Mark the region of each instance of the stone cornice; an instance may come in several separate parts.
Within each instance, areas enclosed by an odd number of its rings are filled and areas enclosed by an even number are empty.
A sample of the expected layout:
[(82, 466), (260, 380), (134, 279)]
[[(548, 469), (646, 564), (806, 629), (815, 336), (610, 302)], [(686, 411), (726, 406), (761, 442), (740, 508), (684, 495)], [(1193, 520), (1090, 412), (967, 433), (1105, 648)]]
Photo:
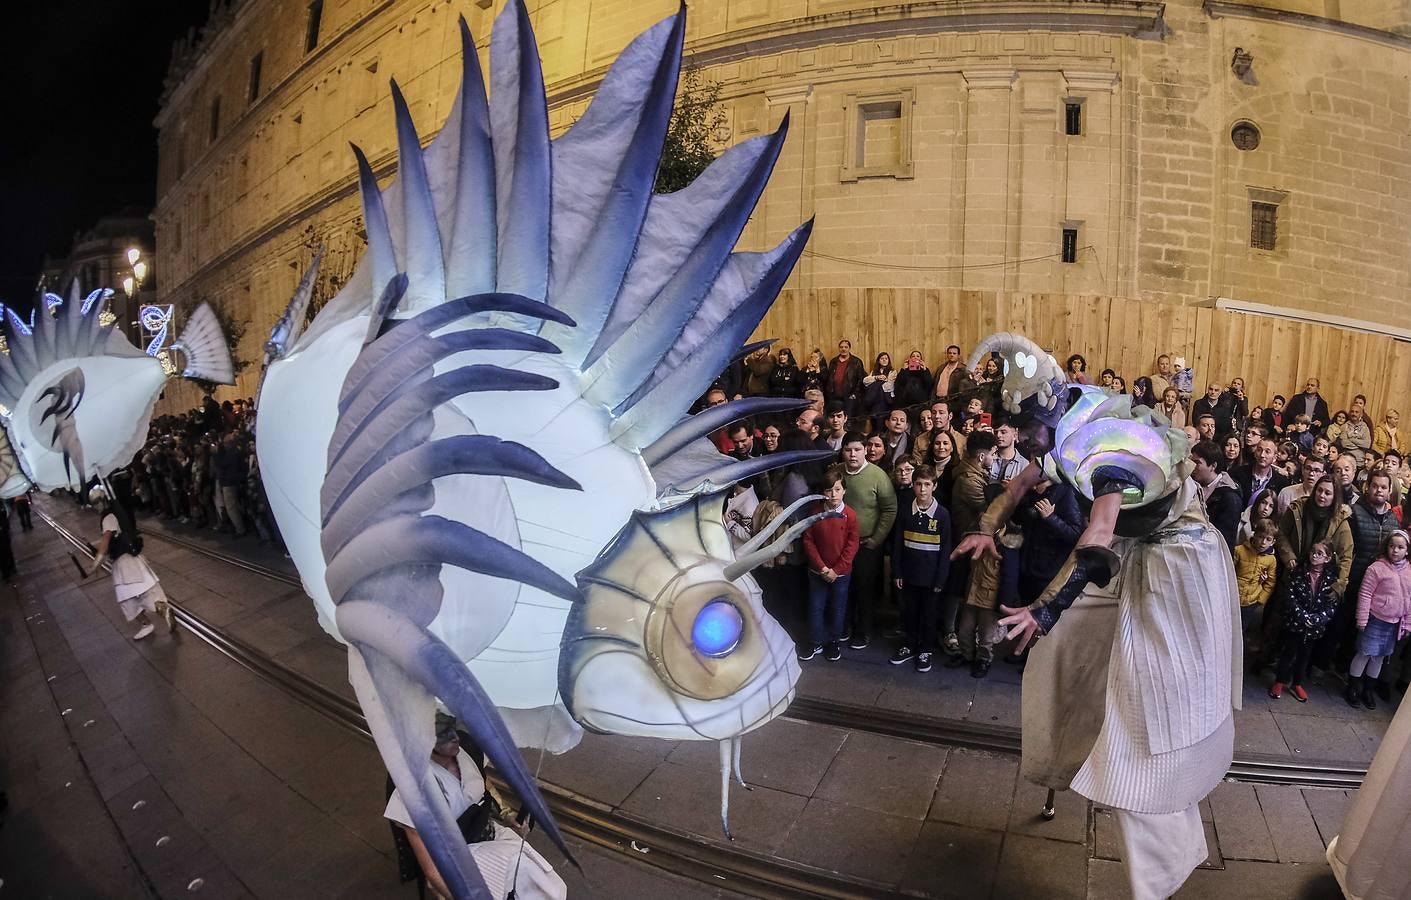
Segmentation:
[(1205, 0), (1203, 8), (1212, 19), (1225, 18), (1270, 21), (1320, 31), (1336, 33), (1402, 49), (1411, 49), (1411, 38), (1394, 33), (1336, 19), (1275, 9), (1257, 5), (1226, 0)]
[[(768, 54), (865, 39), (971, 31), (1084, 31), (1131, 35), (1158, 31), (1166, 4), (1149, 0), (932, 0), (805, 16), (695, 39), (686, 48), (694, 64), (707, 67)], [(606, 73), (607, 66), (601, 66), (548, 85), (550, 106), (588, 97)]]

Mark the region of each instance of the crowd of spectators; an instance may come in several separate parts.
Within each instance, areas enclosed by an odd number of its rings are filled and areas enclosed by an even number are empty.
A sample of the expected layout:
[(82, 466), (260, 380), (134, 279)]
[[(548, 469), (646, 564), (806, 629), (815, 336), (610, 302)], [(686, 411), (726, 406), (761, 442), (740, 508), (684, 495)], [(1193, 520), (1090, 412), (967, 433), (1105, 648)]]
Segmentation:
[(128, 490), (136, 507), (162, 518), (243, 537), (253, 534), (262, 542), (279, 542), (280, 538), (272, 518), (257, 462), (254, 434), (255, 411), (253, 401), (239, 399), (217, 402), (208, 394), (200, 407), (181, 414), (160, 416), (151, 423), (147, 441), (128, 468)]
[[(893, 662), (929, 671), (939, 655), (948, 667), (967, 667), (976, 678), (987, 676), (1004, 635), (995, 623), (1002, 610), (1032, 604), (1062, 566), (1085, 526), (1084, 505), (1069, 486), (1044, 481), (1030, 494), (999, 538), (1003, 561), (949, 560), (950, 549), (975, 526), (987, 503), (1028, 463), (1016, 448), (1017, 431), (997, 406), (1000, 363), (992, 356), (970, 371), (959, 346), (951, 346), (933, 369), (916, 349), (897, 367), (888, 352), (877, 353), (868, 367), (845, 339), (831, 358), (813, 348), (801, 365), (791, 349), (760, 348), (729, 366), (699, 403), (707, 407), (750, 396), (796, 397), (811, 402), (801, 413), (735, 422), (711, 436), (720, 451), (741, 458), (791, 450), (829, 450), (837, 459), (792, 466), (738, 484), (726, 507), (733, 539), (743, 542), (801, 496), (816, 491), (855, 515), (821, 524), (758, 574), (768, 602), (797, 632), (800, 658), (840, 659), (844, 646), (861, 651), (875, 639), (878, 614), (895, 615)], [(1190, 437), (1193, 476), (1212, 523), (1229, 545), (1237, 573), (1247, 664), (1275, 698), (1309, 699), (1304, 682), (1333, 672), (1348, 704), (1371, 707), (1407, 686), (1406, 637), (1411, 628), (1411, 578), (1402, 523), (1411, 513), (1411, 466), (1403, 465), (1411, 435), (1402, 434), (1395, 408), (1375, 416), (1360, 393), (1339, 409), (1327, 402), (1317, 378), (1309, 378), (1299, 392), (1253, 401), (1242, 378), (1209, 382), (1198, 395), (1183, 361), (1162, 353), (1149, 372), (1128, 379), (1108, 368), (1095, 382), (1161, 414)], [(1086, 360), (1075, 354), (1065, 362), (1070, 381), (1089, 384)], [(1400, 654), (1399, 681), (1385, 664)]]
[[(1068, 485), (1043, 480), (1024, 500), (998, 538), (1003, 560), (950, 559), (951, 548), (974, 529), (990, 500), (1029, 463), (1018, 450), (1018, 431), (997, 406), (1001, 367), (992, 356), (970, 371), (958, 345), (932, 369), (915, 349), (898, 369), (884, 351), (867, 367), (844, 339), (831, 359), (815, 348), (800, 366), (791, 350), (761, 348), (732, 364), (700, 400), (702, 407), (750, 396), (795, 397), (810, 403), (798, 413), (735, 422), (711, 436), (720, 451), (741, 459), (784, 451), (827, 450), (835, 457), (774, 470), (739, 483), (726, 504), (726, 525), (741, 545), (801, 496), (817, 492), (846, 515), (820, 524), (757, 573), (771, 609), (795, 630), (801, 659), (840, 659), (844, 646), (860, 651), (884, 636), (893, 642), (891, 663), (928, 671), (938, 662), (986, 678), (1003, 643), (1002, 609), (1031, 605), (1063, 565), (1085, 526), (1084, 502)], [(1402, 523), (1411, 513), (1411, 466), (1402, 466), (1411, 437), (1400, 432), (1398, 411), (1387, 408), (1375, 422), (1361, 394), (1336, 410), (1321, 394), (1318, 378), (1308, 378), (1301, 392), (1252, 404), (1242, 379), (1211, 383), (1196, 397), (1182, 362), (1163, 353), (1148, 373), (1130, 379), (1133, 405), (1149, 405), (1190, 437), (1192, 471), (1210, 520), (1231, 548), (1238, 581), (1247, 662), (1253, 674), (1269, 683), (1270, 696), (1309, 700), (1304, 683), (1324, 671), (1341, 676), (1346, 702), (1371, 707), (1407, 686), (1406, 637), (1411, 628), (1411, 575)], [(256, 462), (253, 402), (207, 398), (199, 409), (158, 418), (129, 470), (134, 503), (153, 514), (191, 525), (279, 542)], [(1128, 381), (1109, 368), (1096, 382), (1113, 393), (1128, 393)], [(1076, 354), (1065, 362), (1069, 380), (1088, 384), (1086, 360)]]

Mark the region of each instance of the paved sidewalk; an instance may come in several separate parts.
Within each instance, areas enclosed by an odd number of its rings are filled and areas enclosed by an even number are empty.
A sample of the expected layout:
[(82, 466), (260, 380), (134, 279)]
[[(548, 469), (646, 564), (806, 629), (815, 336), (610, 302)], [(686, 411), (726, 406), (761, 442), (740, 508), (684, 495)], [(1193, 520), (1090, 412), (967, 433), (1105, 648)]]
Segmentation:
[[(732, 792), (732, 821), (738, 847), (821, 868), (876, 885), (874, 892), (936, 897), (1114, 898), (1127, 896), (1110, 815), (1072, 794), (1061, 794), (1054, 822), (1039, 819), (1043, 790), (1017, 779), (1018, 757), (921, 744), (871, 734), (782, 719), (744, 738), (743, 769), (756, 790)], [(1213, 856), (1178, 896), (1252, 899), (1336, 896), (1321, 853), (1338, 826), (1349, 798), (1345, 792), (1225, 783), (1204, 806)], [(589, 736), (572, 752), (542, 760), (542, 778), (622, 813), (656, 822), (707, 843), (725, 844), (720, 831), (717, 754), (714, 745)], [(149, 554), (170, 593), (193, 610), (329, 687), (348, 693), (340, 646), (318, 630), (310, 604), (288, 585), (215, 563), (183, 548), (149, 539)], [(994, 678), (979, 682), (952, 671), (920, 676), (885, 664), (884, 649), (875, 648), (835, 665), (805, 665), (804, 693), (873, 703), (943, 704), (956, 715), (1017, 725), (1017, 672), (999, 664)], [(173, 688), (225, 697), (225, 678), (189, 663), (171, 670)], [(307, 741), (306, 734), (272, 730), (256, 738), (273, 757)], [(48, 500), (46, 508), (91, 540), (92, 518)], [(380, 783), (378, 763), (364, 744), (356, 769)], [(378, 853), (377, 823), (353, 829), (372, 855)], [(254, 542), (223, 540), (218, 549), (237, 556), (259, 548)], [(672, 893), (713, 895), (718, 888), (692, 885)], [(25, 541), (59, 542), (42, 525)], [(161, 638), (140, 651), (158, 657)], [(267, 701), (275, 706), (293, 703), (277, 694)], [(105, 598), (96, 592), (87, 606), (97, 608)], [(263, 698), (247, 712), (263, 713)]]
[[(106, 578), (81, 587), (61, 539), (37, 520), (35, 532), (13, 536), (20, 574), (15, 589), (0, 587), (0, 786), (9, 793), (10, 811), (0, 835), (0, 898), (154, 897), (267, 898), (408, 898), (415, 887), (398, 884), (389, 828), (383, 817), (385, 772), (374, 746), (300, 704), (182, 630), (132, 642)], [(560, 865), (575, 897), (698, 895), (696, 885), (577, 841), (571, 843), (585, 873)]]

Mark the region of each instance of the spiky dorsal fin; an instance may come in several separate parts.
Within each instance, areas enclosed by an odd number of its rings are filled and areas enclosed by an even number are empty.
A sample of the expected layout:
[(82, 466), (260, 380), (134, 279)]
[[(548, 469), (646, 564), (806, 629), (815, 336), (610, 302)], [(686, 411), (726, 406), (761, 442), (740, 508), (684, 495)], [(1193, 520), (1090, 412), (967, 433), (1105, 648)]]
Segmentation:
[(275, 325), (265, 345), (266, 362), (284, 357), (295, 344), (303, 330), (308, 308), (326, 249), (326, 245), (320, 245), (302, 278), (285, 311)]

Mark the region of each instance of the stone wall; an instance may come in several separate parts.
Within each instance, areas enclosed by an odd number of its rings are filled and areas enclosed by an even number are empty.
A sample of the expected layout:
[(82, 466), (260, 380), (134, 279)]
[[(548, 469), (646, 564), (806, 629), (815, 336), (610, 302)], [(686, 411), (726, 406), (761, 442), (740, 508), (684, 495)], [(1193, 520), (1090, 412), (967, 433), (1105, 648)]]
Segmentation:
[[(773, 179), (741, 243), (747, 250), (772, 245), (804, 218), (817, 216), (814, 238), (789, 287), (803, 291), (884, 288), (1115, 296), (1183, 306), (1228, 297), (1396, 325), (1411, 321), (1406, 248), (1411, 244), (1410, 41), (1391, 32), (1406, 29), (1408, 3), (1292, 0), (1255, 9), (1241, 2), (1124, 0), (881, 4), (859, 0), (721, 0), (692, 7), (687, 51), (721, 87), (728, 126), (717, 136), (722, 146), (774, 129), (788, 111), (792, 130)], [(504, 0), (325, 0), (318, 47), (305, 53), (305, 0), (240, 0), (177, 74), (160, 115), (160, 183), (156, 219), (163, 299), (184, 306), (211, 298), (252, 321), (241, 354), (253, 359), (318, 243), (329, 242), (345, 270), (362, 246), (350, 141), (362, 147), (384, 180), (395, 168), (388, 79), (396, 77), (427, 140), (448, 113), (459, 79), (457, 15), (466, 16), (485, 60), (492, 18)], [(604, 68), (634, 34), (677, 8), (672, 0), (544, 0), (530, 3), (549, 82), (551, 125), (559, 133), (582, 113)], [(1252, 202), (1276, 203), (1278, 232), (1272, 251), (1250, 247)], [(1260, 130), (1257, 149), (1237, 150), (1230, 129), (1246, 119)], [(261, 93), (248, 100), (251, 59), (261, 55)], [(1081, 105), (1081, 133), (1065, 134), (1068, 103)], [(1230, 67), (1237, 46), (1253, 56), (1243, 76)], [(1062, 262), (1064, 228), (1074, 231), (1074, 262)], [(252, 394), (258, 375), (252, 367), (238, 389)]]

